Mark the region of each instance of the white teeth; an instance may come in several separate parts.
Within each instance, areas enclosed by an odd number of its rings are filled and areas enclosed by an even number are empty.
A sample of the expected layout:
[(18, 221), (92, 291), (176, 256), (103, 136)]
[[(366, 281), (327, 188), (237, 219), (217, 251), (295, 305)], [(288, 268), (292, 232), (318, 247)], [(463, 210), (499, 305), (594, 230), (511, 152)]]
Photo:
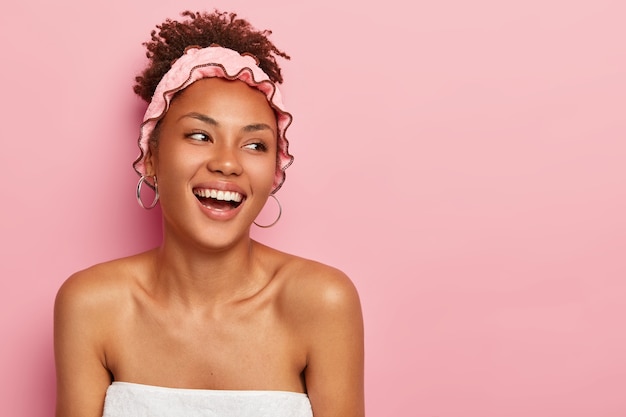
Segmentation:
[(205, 198), (211, 198), (223, 201), (228, 201), (241, 202), (243, 198), (242, 194), (232, 191), (225, 191), (213, 189), (197, 189), (193, 191), (195, 195)]

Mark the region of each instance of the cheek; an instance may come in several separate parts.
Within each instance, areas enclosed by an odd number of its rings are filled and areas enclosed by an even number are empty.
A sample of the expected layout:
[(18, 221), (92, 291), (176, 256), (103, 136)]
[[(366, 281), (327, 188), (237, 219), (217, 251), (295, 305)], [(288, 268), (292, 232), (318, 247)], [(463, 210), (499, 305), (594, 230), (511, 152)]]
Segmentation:
[(274, 179), (277, 166), (277, 161), (273, 156), (265, 158), (261, 160), (257, 159), (249, 163), (244, 167), (248, 175), (251, 179), (264, 187), (271, 187)]
[(165, 198), (173, 192), (178, 194), (181, 182), (185, 184), (197, 169), (193, 166), (189, 155), (185, 155), (178, 150), (172, 148), (164, 143), (159, 147), (156, 169), (156, 173), (161, 195)]
[(158, 156), (159, 166), (162, 172), (163, 170), (167, 175), (173, 174), (175, 175), (177, 171), (187, 171), (193, 166), (201, 163), (201, 155), (197, 152), (192, 152), (174, 141), (164, 138), (159, 145)]

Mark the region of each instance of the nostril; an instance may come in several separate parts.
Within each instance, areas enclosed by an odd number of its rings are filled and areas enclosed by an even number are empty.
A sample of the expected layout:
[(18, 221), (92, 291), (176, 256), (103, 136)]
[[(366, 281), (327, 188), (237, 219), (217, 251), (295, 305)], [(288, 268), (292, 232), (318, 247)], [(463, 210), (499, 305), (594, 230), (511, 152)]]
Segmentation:
[(241, 173), (242, 167), (234, 151), (216, 151), (213, 155), (213, 157), (208, 160), (207, 165), (208, 169), (212, 172), (216, 172), (225, 175), (236, 175)]

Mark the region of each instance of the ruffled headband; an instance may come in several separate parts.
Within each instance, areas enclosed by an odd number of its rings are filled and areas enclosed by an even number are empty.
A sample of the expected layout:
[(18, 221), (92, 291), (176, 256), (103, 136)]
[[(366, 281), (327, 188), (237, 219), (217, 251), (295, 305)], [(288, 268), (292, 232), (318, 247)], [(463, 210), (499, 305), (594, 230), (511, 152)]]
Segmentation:
[(293, 161), (293, 157), (288, 152), (288, 142), (284, 133), (292, 120), (291, 114), (285, 111), (281, 94), (277, 86), (258, 65), (256, 58), (248, 54), (241, 54), (236, 51), (215, 45), (206, 48), (192, 47), (187, 49), (183, 55), (173, 63), (171, 68), (163, 77), (157, 87), (145, 114), (141, 127), (138, 143), (141, 152), (133, 165), (138, 174), (145, 175), (145, 160), (149, 145), (149, 139), (157, 124), (165, 115), (169, 108), (172, 97), (178, 92), (188, 87), (194, 82), (204, 78), (217, 77), (224, 78), (228, 80), (240, 80), (264, 93), (270, 106), (274, 109), (277, 117), (278, 141), (277, 167), (274, 180), (272, 193), (276, 192), (282, 185), (285, 179), (285, 171)]

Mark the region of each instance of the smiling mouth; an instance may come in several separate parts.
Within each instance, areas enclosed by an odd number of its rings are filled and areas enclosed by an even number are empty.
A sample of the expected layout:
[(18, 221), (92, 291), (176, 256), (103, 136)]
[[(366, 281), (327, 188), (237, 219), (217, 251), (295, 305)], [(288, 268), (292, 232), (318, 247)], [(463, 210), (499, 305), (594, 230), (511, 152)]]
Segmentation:
[(194, 189), (193, 192), (195, 196), (204, 207), (214, 210), (223, 211), (234, 209), (240, 206), (245, 197), (241, 194), (234, 191), (227, 191), (212, 189)]

